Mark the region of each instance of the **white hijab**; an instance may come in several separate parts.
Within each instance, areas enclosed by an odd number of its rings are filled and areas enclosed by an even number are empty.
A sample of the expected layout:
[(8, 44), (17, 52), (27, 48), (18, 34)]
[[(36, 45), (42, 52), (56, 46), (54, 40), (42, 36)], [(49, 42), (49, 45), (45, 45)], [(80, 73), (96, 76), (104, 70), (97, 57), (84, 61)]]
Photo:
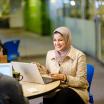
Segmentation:
[(59, 33), (64, 39), (66, 44), (66, 46), (65, 50), (59, 53), (57, 50), (55, 53), (55, 55), (58, 62), (61, 63), (67, 54), (70, 49), (72, 42), (71, 34), (70, 30), (66, 27), (59, 27), (55, 29), (53, 33), (54, 36), (55, 33)]

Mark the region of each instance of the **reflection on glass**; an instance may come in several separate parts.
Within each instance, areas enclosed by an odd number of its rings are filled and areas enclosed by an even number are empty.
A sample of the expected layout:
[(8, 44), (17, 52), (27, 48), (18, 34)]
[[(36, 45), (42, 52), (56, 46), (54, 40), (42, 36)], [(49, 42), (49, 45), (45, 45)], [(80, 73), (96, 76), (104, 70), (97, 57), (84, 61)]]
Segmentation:
[(1, 18), (5, 17), (3, 18), (8, 17), (10, 11), (10, 7), (9, 0), (0, 0), (0, 18)]
[(68, 1), (64, 0), (64, 16), (69, 17), (73, 17), (80, 18), (81, 16), (81, 8), (82, 10), (81, 4), (81, 0), (66, 0)]

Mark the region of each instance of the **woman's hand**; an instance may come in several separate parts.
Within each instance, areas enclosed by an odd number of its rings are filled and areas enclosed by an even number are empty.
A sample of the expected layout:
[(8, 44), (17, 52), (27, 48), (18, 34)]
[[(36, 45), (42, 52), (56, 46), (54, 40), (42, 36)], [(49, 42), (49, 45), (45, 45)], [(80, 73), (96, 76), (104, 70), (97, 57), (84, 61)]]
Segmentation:
[(45, 66), (41, 64), (36, 62), (32, 62), (32, 63), (37, 65), (38, 69), (41, 74), (48, 74), (49, 73)]
[(60, 80), (65, 81), (66, 79), (66, 75), (64, 74), (51, 74), (51, 77), (55, 80)]

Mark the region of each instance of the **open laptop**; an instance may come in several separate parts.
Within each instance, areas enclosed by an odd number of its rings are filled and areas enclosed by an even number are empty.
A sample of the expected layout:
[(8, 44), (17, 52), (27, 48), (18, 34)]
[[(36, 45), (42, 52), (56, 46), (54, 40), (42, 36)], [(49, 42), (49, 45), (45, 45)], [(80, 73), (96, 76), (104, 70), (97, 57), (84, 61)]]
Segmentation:
[(23, 77), (22, 81), (31, 82), (39, 83), (40, 84), (45, 84), (53, 81), (52, 80), (52, 79), (48, 77), (46, 78), (44, 77), (43, 79), (38, 69), (37, 65), (32, 63), (18, 62), (11, 62), (13, 66), (14, 71), (19, 72)]
[(5, 75), (11, 76), (12, 77), (13, 76), (12, 71), (12, 64), (10, 63), (0, 63), (0, 73), (1, 73)]

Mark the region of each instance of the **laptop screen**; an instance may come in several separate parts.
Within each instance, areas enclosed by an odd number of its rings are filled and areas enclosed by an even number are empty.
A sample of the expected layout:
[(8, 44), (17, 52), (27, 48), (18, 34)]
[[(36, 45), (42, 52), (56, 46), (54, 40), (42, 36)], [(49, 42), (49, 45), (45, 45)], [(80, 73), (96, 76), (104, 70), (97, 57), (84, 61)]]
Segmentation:
[(37, 67), (36, 64), (21, 62), (11, 62), (13, 66), (13, 69), (17, 72), (18, 72), (23, 76), (23, 80), (22, 81), (30, 82), (41, 83), (39, 84), (44, 84), (43, 80)]
[(1, 64), (0, 65), (0, 73), (4, 74), (5, 75), (11, 76), (12, 78), (12, 67), (11, 63), (3, 63)]

